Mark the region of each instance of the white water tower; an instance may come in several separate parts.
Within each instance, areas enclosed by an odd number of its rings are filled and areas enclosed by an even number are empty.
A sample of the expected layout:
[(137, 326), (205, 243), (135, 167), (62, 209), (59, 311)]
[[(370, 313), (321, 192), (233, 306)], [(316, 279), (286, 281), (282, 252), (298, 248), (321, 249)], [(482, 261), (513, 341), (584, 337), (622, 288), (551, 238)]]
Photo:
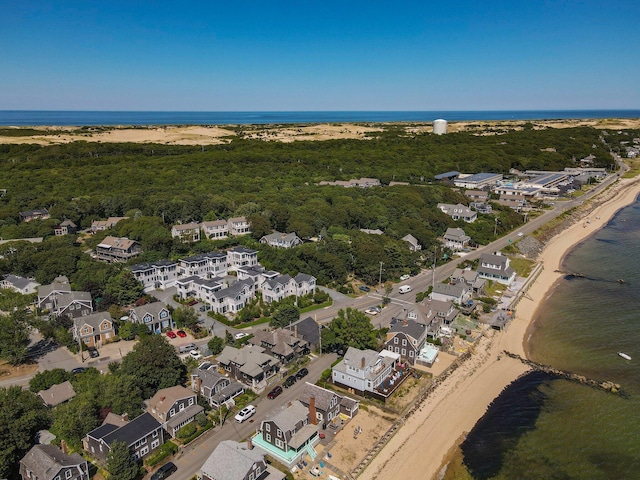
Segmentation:
[(447, 132), (447, 121), (443, 119), (435, 119), (433, 123), (433, 133), (439, 135), (446, 134)]

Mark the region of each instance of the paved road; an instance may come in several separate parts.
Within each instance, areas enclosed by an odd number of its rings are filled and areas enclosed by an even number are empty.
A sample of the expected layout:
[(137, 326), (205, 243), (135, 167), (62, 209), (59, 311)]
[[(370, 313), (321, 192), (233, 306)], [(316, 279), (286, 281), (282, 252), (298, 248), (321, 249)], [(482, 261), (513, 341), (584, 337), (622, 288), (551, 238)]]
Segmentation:
[(257, 431), (261, 422), (268, 414), (281, 408), (300, 397), (305, 381), (313, 383), (317, 381), (323, 371), (329, 368), (332, 362), (338, 357), (334, 354), (329, 354), (317, 357), (307, 366), (309, 373), (305, 378), (284, 391), (280, 396), (273, 400), (266, 399), (266, 394), (272, 386), (251, 404), (256, 405), (257, 413), (249, 420), (239, 425), (233, 418), (235, 414), (230, 414), (222, 427), (217, 427), (211, 431), (204, 434), (190, 445), (173, 460), (179, 470), (171, 478), (177, 480), (186, 480), (192, 478), (200, 469), (208, 457), (221, 440), (229, 440), (242, 441)]

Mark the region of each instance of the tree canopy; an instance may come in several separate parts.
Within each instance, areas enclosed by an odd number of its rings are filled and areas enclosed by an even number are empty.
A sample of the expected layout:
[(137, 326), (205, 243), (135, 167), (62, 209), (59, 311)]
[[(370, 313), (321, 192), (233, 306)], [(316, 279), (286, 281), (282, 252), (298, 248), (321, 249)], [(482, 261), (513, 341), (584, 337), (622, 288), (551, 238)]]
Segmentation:
[(0, 478), (18, 478), (18, 462), (32, 446), (37, 431), (49, 427), (50, 421), (49, 412), (39, 397), (33, 393), (18, 386), (13, 386), (6, 388), (0, 388)]
[(126, 442), (114, 441), (111, 446), (110, 451), (107, 457), (106, 469), (109, 474), (108, 479), (111, 480), (134, 480), (137, 478), (140, 469), (137, 463), (132, 457)]
[(339, 310), (338, 314), (326, 327), (321, 330), (323, 350), (328, 351), (344, 349), (350, 346), (360, 349), (377, 349), (377, 337), (374, 328), (366, 314), (356, 309), (348, 308)]
[(158, 389), (174, 386), (183, 383), (186, 377), (186, 368), (177, 355), (173, 347), (161, 335), (149, 335), (142, 338), (124, 358), (118, 371), (120, 375), (131, 375), (138, 379), (138, 383), (142, 392), (142, 398), (151, 398)]

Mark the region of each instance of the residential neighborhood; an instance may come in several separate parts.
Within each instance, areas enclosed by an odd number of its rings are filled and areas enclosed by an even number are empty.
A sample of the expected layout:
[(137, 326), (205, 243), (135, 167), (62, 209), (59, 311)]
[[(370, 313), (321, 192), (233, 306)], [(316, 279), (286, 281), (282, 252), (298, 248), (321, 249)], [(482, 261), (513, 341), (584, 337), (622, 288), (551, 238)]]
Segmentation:
[[(527, 287), (540, 268), (510, 241), (497, 249), (488, 247), (508, 220), (526, 226), (526, 215), (540, 215), (532, 208), (542, 199), (556, 198), (571, 179), (596, 178), (601, 172), (581, 167), (565, 172), (534, 171), (464, 175), (454, 171), (435, 176), (436, 181), (451, 185), (455, 193), (432, 205), (430, 213), (443, 227), (427, 236), (415, 222), (398, 231), (386, 222), (353, 225), (352, 230), (324, 229), (315, 237), (302, 228), (268, 228), (252, 215), (215, 215), (163, 225), (167, 256), (149, 252), (136, 229), (118, 230), (136, 221), (136, 215), (108, 216), (82, 224), (59, 218), (49, 234), (63, 242), (77, 237), (83, 242), (82, 261), (93, 262), (83, 278), (60, 267), (42, 283), (14, 272), (2, 274), (0, 289), (28, 299), (21, 311), (38, 319), (28, 341), (43, 346), (34, 356), (38, 369), (22, 384), (34, 394), (43, 417), (38, 439), (16, 463), (21, 478), (83, 479), (110, 473), (117, 461), (137, 470), (137, 478), (155, 475), (165, 464), (176, 478), (239, 479), (339, 477), (350, 475), (360, 457), (347, 460), (347, 451), (363, 457), (421, 401), (420, 395), (445, 372), (458, 366), (482, 338), (507, 328)], [(356, 242), (370, 250), (365, 269), (359, 250), (354, 252), (340, 282), (334, 280), (337, 253)], [(398, 188), (374, 178), (320, 183), (322, 187)], [(47, 209), (20, 212), (22, 222), (46, 221)], [(54, 353), (62, 358), (54, 363), (43, 359)], [(92, 273), (107, 286), (98, 289)], [(506, 231), (510, 239), (521, 240), (517, 233)], [(383, 250), (372, 246), (384, 241)]]

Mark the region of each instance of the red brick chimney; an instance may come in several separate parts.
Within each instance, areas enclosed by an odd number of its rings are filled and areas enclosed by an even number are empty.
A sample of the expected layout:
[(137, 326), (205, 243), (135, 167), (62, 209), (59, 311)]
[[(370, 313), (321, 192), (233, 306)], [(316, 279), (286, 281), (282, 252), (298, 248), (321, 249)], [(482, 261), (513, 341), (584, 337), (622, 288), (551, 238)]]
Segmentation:
[(247, 440), (247, 448), (248, 450), (252, 450), (254, 448), (251, 437), (250, 439), (249, 437)]
[(68, 450), (67, 445), (65, 439), (61, 440), (61, 449), (64, 454), (68, 454)]
[(317, 420), (315, 404), (315, 398), (314, 396), (310, 396), (309, 403), (309, 418), (310, 422), (314, 425), (317, 425)]
[(366, 360), (364, 356), (363, 356), (361, 360), (361, 368), (364, 369), (365, 369), (366, 365)]
[(201, 383), (202, 381), (200, 377), (197, 377), (195, 381), (196, 383), (196, 392), (199, 393), (200, 393), (201, 387)]

